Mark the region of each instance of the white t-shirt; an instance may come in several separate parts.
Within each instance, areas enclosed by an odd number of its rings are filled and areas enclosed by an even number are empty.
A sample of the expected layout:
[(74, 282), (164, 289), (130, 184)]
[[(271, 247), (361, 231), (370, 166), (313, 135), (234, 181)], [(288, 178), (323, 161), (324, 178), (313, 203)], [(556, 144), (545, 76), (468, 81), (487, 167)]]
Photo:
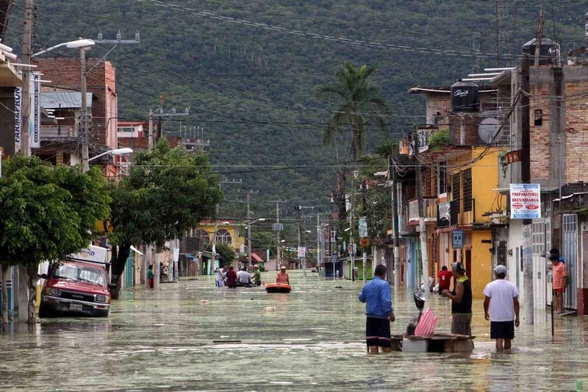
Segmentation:
[(248, 284), (250, 281), (250, 276), (248, 272), (244, 271), (240, 270), (242, 271), (238, 271), (237, 276), (238, 281), (243, 284)]
[(518, 296), (518, 289), (513, 283), (505, 279), (497, 279), (487, 285), (483, 291), (484, 295), (491, 298), (489, 308), (490, 321), (499, 322), (516, 320), (515, 318), (513, 299)]

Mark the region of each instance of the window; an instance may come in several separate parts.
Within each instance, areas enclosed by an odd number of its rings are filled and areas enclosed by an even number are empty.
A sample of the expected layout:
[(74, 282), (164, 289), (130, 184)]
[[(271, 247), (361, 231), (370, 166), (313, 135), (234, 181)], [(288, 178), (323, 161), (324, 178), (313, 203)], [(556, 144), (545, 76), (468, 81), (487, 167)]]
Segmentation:
[(462, 177), (463, 183), (463, 208), (464, 212), (468, 211), (472, 211), (473, 207), (472, 190), (472, 173), (471, 169), (466, 169), (468, 170), (463, 171)]
[(205, 248), (207, 247), (210, 241), (209, 235), (205, 230), (201, 229), (197, 229), (195, 232), (195, 237), (200, 238), (203, 246)]
[(230, 233), (225, 229), (221, 229), (216, 232), (216, 242), (219, 243), (227, 244), (227, 245), (232, 243), (232, 241)]
[(438, 167), (437, 180), (437, 193), (439, 194), (447, 192), (447, 179), (446, 162), (442, 162)]
[(455, 201), (459, 201), (461, 196), (461, 177), (460, 173), (457, 173), (452, 176), (452, 200)]

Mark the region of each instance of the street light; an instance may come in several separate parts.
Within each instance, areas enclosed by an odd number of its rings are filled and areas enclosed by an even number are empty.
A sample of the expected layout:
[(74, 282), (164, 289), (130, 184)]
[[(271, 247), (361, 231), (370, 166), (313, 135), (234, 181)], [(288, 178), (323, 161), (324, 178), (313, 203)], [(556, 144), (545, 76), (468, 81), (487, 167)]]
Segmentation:
[(78, 40), (70, 41), (62, 43), (56, 45), (31, 55), (31, 57), (36, 57), (40, 55), (53, 50), (60, 47), (75, 48), (87, 49), (95, 45), (94, 41), (90, 39), (80, 39)]
[(114, 149), (104, 152), (93, 157), (88, 159), (88, 162), (108, 154), (120, 156), (121, 155), (130, 154), (134, 151), (130, 148), (121, 148), (119, 149)]
[(258, 218), (258, 219), (248, 222), (247, 238), (248, 240), (248, 266), (250, 266), (252, 262), (252, 255), (251, 236), (251, 225), (259, 221), (265, 221), (265, 218)]

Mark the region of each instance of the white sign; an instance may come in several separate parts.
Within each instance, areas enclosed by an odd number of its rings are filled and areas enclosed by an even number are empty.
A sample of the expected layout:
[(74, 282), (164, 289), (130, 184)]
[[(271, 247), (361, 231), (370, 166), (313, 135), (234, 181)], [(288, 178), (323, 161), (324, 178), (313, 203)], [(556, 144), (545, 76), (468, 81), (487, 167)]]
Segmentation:
[(32, 112), (29, 121), (30, 125), (29, 129), (31, 138), (30, 147), (35, 148), (40, 148), (40, 110), (41, 112), (40, 103), (40, 73), (33, 73), (32, 78), (32, 105), (31, 103)]
[(510, 195), (511, 219), (537, 219), (541, 218), (540, 184), (510, 184)]
[(360, 217), (358, 222), (358, 226), (359, 236), (363, 238), (366, 237), (368, 237), (368, 230), (366, 217)]
[(22, 89), (18, 86), (15, 90), (15, 121), (14, 131), (15, 141), (15, 150), (16, 152), (20, 151), (21, 145), (21, 121)]
[(306, 247), (298, 247), (298, 253), (297, 255), (300, 259), (305, 257), (306, 251)]
[(76, 260), (103, 263), (108, 263), (106, 259), (107, 255), (107, 250), (106, 248), (90, 245), (89, 248), (82, 249), (81, 251), (75, 254), (69, 255), (68, 258)]

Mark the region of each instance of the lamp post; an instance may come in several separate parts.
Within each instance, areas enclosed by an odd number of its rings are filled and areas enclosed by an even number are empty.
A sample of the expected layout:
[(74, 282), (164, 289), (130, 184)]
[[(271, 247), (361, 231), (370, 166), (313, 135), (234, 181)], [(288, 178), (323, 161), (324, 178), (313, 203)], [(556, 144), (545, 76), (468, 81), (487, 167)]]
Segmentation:
[(354, 201), (355, 197), (355, 181), (359, 175), (359, 171), (356, 169), (352, 171), (352, 177), (353, 175), (352, 181), (351, 198), (350, 202), (351, 206), (350, 211), (350, 239), (351, 253), (350, 257), (351, 263), (351, 270), (350, 272), (352, 277), (352, 281), (356, 280), (355, 279), (355, 261), (356, 245), (354, 241), (353, 231), (354, 219), (354, 211), (355, 205)]
[(121, 148), (119, 149), (114, 149), (104, 152), (93, 157), (88, 159), (88, 162), (109, 154), (114, 155), (120, 156), (121, 155), (130, 154), (134, 152), (131, 148)]
[[(82, 171), (86, 173), (89, 169), (88, 163), (89, 161), (88, 142), (89, 144), (88, 129), (87, 102), (86, 73), (86, 60), (85, 51), (95, 45), (95, 41), (88, 39), (78, 39), (78, 40), (61, 43), (36, 53), (30, 56), (31, 58), (36, 57), (60, 47), (75, 48), (80, 49), (80, 64), (81, 72), (80, 79), (81, 101), (81, 125), (82, 133), (81, 137), (82, 141)], [(28, 102), (30, 101), (30, 88), (27, 86), (26, 92), (23, 90), (23, 101)], [(27, 121), (30, 117), (30, 105), (26, 104), (25, 108), (26, 114), (23, 110), (23, 120), (26, 116)], [(25, 133), (24, 137), (28, 137), (28, 133)], [(28, 150), (28, 139), (26, 145)]]
[(248, 222), (247, 231), (248, 251), (248, 266), (250, 266), (252, 262), (252, 255), (251, 236), (251, 225), (256, 222), (261, 221), (265, 221), (265, 218), (258, 218), (258, 219), (251, 221)]

